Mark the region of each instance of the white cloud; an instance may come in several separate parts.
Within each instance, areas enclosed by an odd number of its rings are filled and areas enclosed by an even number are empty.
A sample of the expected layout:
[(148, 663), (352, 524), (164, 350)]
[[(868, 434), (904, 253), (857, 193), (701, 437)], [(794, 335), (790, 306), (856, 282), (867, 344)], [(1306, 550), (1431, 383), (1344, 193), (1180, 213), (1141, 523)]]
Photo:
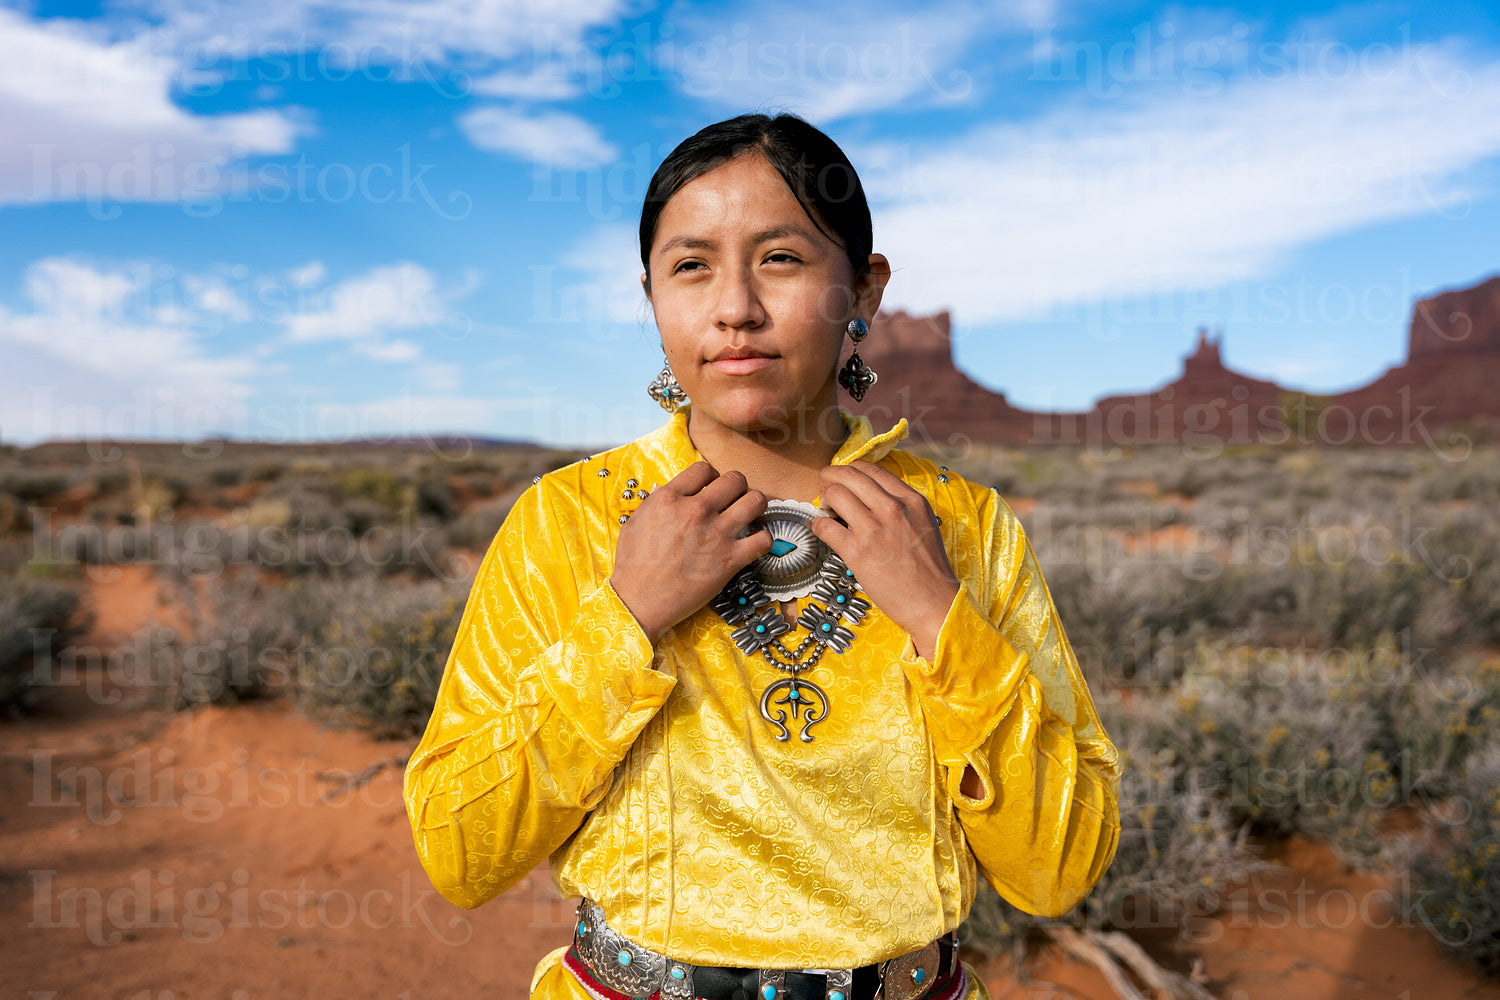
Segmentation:
[(11, 363), (0, 369), (0, 423), (7, 439), (32, 441), (51, 436), (190, 436), (216, 431), (241, 423), (256, 363), (246, 357), (212, 357), (205, 352), (190, 323), (196, 318), (189, 310), (137, 308), (131, 297), (144, 287), (147, 268), (132, 265), (108, 270), (68, 258), (48, 258), (29, 266), (22, 279), (33, 307), (29, 313), (0, 308), (0, 340)]
[(127, 301), (144, 283), (147, 273), (139, 268), (128, 271), (101, 271), (86, 263), (68, 257), (49, 257), (33, 263), (23, 275), (23, 284), (35, 312), (60, 319), (96, 319), (107, 314), (118, 314)]
[(566, 99), (578, 96), (582, 91), (582, 86), (559, 66), (551, 65), (527, 73), (505, 70), (474, 80), (471, 88), (474, 93), (494, 97), (541, 101)]
[(325, 266), (321, 260), (313, 260), (302, 266), (290, 269), (287, 273), (289, 281), (293, 287), (300, 289), (306, 289), (322, 283), (326, 278), (327, 272)]
[[(654, 56), (663, 68), (675, 74), (684, 93), (725, 107), (776, 110), (787, 108), (815, 120), (835, 119), (888, 108), (905, 102), (948, 103), (974, 98), (976, 81), (961, 64), (963, 52), (977, 41), (1025, 30), (1026, 24), (1051, 17), (1052, 0), (1038, 0), (1022, 5), (984, 5), (962, 0), (944, 0), (936, 5), (916, 6), (886, 2), (866, 3), (855, 12), (839, 7), (816, 8), (795, 0), (769, 0), (756, 5), (753, 18), (739, 19), (721, 9), (678, 4), (668, 20), (677, 31), (658, 45)], [(977, 65), (992, 66), (998, 56), (987, 50)]]
[(510, 108), (482, 107), (460, 115), (458, 123), (471, 142), (478, 148), (561, 169), (580, 169), (611, 163), (618, 155), (618, 149), (605, 139), (595, 126), (578, 116), (558, 111), (528, 112)]
[(197, 307), (204, 311), (234, 322), (247, 322), (251, 317), (251, 310), (243, 298), (220, 279), (189, 276), (183, 281), (194, 296)]
[(577, 280), (561, 282), (547, 290), (553, 295), (557, 314), (586, 320), (592, 325), (607, 323), (637, 327), (648, 314), (640, 281), (641, 266), (637, 228), (632, 224), (600, 224), (561, 255), (560, 264), (577, 274)]
[(424, 389), (433, 392), (455, 392), (462, 386), (462, 370), (459, 365), (450, 363), (428, 362), (417, 367), (416, 372), (419, 382)]
[(421, 357), (421, 347), (413, 341), (400, 339), (382, 343), (355, 343), (354, 350), (375, 360), (396, 363), (401, 363), (414, 361)]
[[(132, 7), (165, 24), (171, 33), (241, 57), (276, 46), (278, 51), (309, 49), (335, 42), (359, 64), (393, 66), (416, 78), (472, 55), (500, 59), (521, 57), (540, 47), (549, 51), (582, 35), (589, 27), (615, 22), (625, 8), (620, 0), (315, 0), (136, 0)], [(233, 34), (224, 32), (225, 25), (234, 25)]]
[[(478, 93), (527, 101), (554, 101), (581, 93), (582, 78), (598, 71), (600, 58), (584, 41), (589, 29), (617, 23), (626, 10), (625, 0), (418, 0), (400, 3), (334, 0), (125, 0), (95, 20), (36, 19), (0, 6), (0, 204), (82, 199), (100, 205), (126, 201), (174, 201), (210, 196), (235, 180), (236, 163), (248, 156), (286, 154), (309, 126), (301, 109), (265, 109), (210, 116), (190, 114), (170, 99), (174, 84), (193, 94), (215, 94), (229, 81), (221, 62), (314, 53), (297, 65), (336, 81), (362, 71), (372, 78), (424, 83), (450, 99)], [(552, 133), (582, 119), (544, 115), (513, 120), (511, 131), (481, 117), (464, 131), (503, 152), (555, 151), (561, 166), (589, 165), (613, 159), (613, 148), (587, 123), (575, 141)], [(274, 98), (280, 90), (262, 88), (261, 99)]]
[(1059, 306), (1114, 297), (1216, 287), (1265, 271), (1296, 247), (1378, 221), (1460, 209), (1472, 194), (1464, 189), (1464, 172), (1500, 153), (1500, 64), (1482, 65), (1449, 46), (1429, 51), (1416, 72), (1383, 67), (1342, 78), (1247, 79), (1231, 83), (1213, 98), (1159, 89), (1115, 102), (1072, 103), (1032, 122), (983, 127), (944, 147), (920, 151), (889, 147), (855, 151), (874, 204), (877, 248), (888, 254), (899, 272), (887, 291), (886, 304), (922, 311), (952, 308), (964, 324), (1038, 317)]
[(168, 94), (178, 66), (174, 58), (158, 55), (148, 32), (111, 41), (98, 26), (67, 20), (33, 21), (14, 11), (0, 7), (0, 204), (76, 200), (93, 202), (177, 200), (211, 192), (223, 177), (225, 164), (248, 155), (289, 152), (300, 127), (284, 113), (268, 110), (213, 116), (191, 115), (172, 103)]
[[(396, 336), (458, 320), (452, 302), (476, 288), (478, 276), (468, 269), (451, 282), (438, 282), (429, 271), (405, 261), (377, 267), (331, 287), (307, 293), (284, 318), (281, 299), (265, 298), (269, 312), (259, 315), (253, 307), (264, 279), (242, 266), (214, 266), (203, 273), (186, 273), (145, 261), (97, 262), (75, 257), (50, 257), (34, 261), (21, 275), (22, 300), (0, 310), (0, 438), (10, 442), (62, 437), (191, 438), (211, 434), (258, 436), (285, 425), (287, 412), (344, 414), (375, 423), (400, 412), (401, 399), (345, 407), (308, 405), (308, 397), (327, 399), (334, 390), (323, 385), (296, 386), (295, 375), (308, 369), (290, 364), (284, 356), (289, 345), (320, 342), (340, 345), (340, 364), (367, 358), (398, 366), (396, 380), (422, 399), (413, 422), (385, 427), (461, 429), (495, 425), (498, 415), (533, 406), (533, 402), (457, 401), (445, 418), (440, 402), (462, 389), (466, 369), (460, 364), (424, 359), (420, 336)], [(221, 336), (226, 321), (284, 324), (288, 335), (275, 341)], [(298, 436), (347, 436), (348, 426), (299, 424)], [(281, 394), (282, 403), (266, 399), (267, 392)]]
[(390, 331), (421, 328), (440, 323), (448, 313), (447, 302), (437, 289), (435, 278), (428, 270), (410, 261), (375, 267), (363, 274), (340, 283), (328, 291), (316, 308), (293, 313), (287, 319), (287, 331), (292, 341), (313, 341), (368, 338), (373, 340)]

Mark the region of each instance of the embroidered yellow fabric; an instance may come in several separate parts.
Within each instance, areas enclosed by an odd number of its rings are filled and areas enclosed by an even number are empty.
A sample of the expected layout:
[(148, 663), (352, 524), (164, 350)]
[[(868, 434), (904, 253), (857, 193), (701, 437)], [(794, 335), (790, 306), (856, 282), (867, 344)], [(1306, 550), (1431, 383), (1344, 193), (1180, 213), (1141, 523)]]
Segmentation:
[[(846, 654), (826, 653), (807, 676), (827, 692), (832, 708), (807, 742), (780, 742), (759, 712), (760, 693), (783, 673), (734, 647), (728, 626), (707, 606), (672, 629), (654, 650), (608, 582), (621, 517), (641, 502), (635, 491), (660, 486), (700, 457), (687, 434), (685, 410), (642, 439), (550, 473), (522, 494), (483, 560), (456, 637), (430, 723), (405, 772), (404, 793), (418, 854), (436, 889), (459, 906), (476, 907), (509, 888), (547, 857), (559, 893), (596, 899), (616, 930), (652, 949), (695, 964), (777, 968), (851, 968), (908, 952), (956, 927), (966, 917), (981, 873), (1012, 903), (1031, 912), (1059, 915), (1085, 896), (1111, 861), (1117, 844), (1119, 766), (1018, 520), (996, 493), (895, 448), (906, 426), (876, 436), (866, 418), (843, 415), (849, 434), (833, 462), (875, 461), (928, 497), (962, 588), (942, 626), (931, 663), (917, 656), (909, 635), (874, 608)], [(584, 997), (556, 952), (537, 966), (534, 997)], [(981, 779), (977, 799), (959, 790), (966, 765)], [(974, 977), (968, 997), (985, 996)]]

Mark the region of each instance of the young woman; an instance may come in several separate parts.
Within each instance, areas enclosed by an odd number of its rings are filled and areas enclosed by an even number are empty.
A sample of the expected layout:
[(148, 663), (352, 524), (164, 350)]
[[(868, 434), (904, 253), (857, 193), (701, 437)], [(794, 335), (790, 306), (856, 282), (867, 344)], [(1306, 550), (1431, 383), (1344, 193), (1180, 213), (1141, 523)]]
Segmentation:
[(481, 565), (425, 736), (407, 764), (405, 794), (418, 852), (436, 888), (460, 906), (475, 907), (509, 888), (545, 858), (561, 894), (583, 897), (573, 944), (546, 957), (534, 972), (533, 996), (836, 1000), (985, 997), (984, 987), (957, 958), (953, 933), (968, 912), (980, 873), (1016, 906), (1057, 915), (1084, 897), (1116, 850), (1118, 765), (1019, 523), (996, 493), (898, 449), (906, 422), (883, 435), (838, 408), (839, 385), (861, 395), (874, 378), (856, 359), (839, 372), (842, 338), (863, 339), (892, 272), (873, 250), (869, 209), (855, 170), (830, 138), (796, 117), (747, 115), (710, 126), (681, 144), (654, 174), (640, 224), (643, 281), (668, 362), (651, 391), (674, 415), (653, 434), (543, 476), (519, 499)]

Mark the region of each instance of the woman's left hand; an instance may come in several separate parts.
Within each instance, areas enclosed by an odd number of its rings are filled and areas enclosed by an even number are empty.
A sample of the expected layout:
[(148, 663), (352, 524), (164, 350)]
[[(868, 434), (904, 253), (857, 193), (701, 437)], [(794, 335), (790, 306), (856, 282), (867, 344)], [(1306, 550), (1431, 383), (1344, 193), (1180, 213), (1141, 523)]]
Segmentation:
[(860, 588), (880, 610), (910, 634), (918, 654), (929, 661), (935, 653), (938, 632), (960, 588), (944, 549), (936, 517), (926, 499), (894, 474), (872, 463), (859, 461), (841, 466), (829, 466), (820, 473), (821, 507), (844, 522), (818, 517), (812, 524), (813, 533), (838, 554), (855, 574)]

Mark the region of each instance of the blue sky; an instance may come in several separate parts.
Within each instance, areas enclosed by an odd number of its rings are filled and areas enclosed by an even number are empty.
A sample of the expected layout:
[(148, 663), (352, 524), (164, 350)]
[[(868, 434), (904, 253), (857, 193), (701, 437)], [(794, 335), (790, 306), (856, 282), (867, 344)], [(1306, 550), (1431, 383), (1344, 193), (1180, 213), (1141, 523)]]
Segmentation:
[(661, 359), (639, 286), (634, 226), (649, 173), (674, 144), (706, 123), (746, 110), (793, 110), (823, 126), (848, 150), (871, 195), (877, 245), (896, 269), (885, 304), (915, 312), (952, 310), (958, 363), (1021, 406), (1079, 409), (1106, 393), (1150, 388), (1174, 376), (1199, 324), (1223, 328), (1225, 361), (1239, 370), (1319, 392), (1362, 385), (1402, 358), (1413, 299), (1500, 273), (1500, 18), (1496, 4), (1295, 4), (1250, 8), (1028, 0), (1012, 4), (846, 5), (770, 0), (754, 5), (597, 0), (425, 0), (413, 3), (149, 0), (0, 5), (0, 441), (86, 436), (189, 438), (212, 434), (280, 440), (457, 431), (570, 444), (618, 443), (661, 421), (643, 390)]

